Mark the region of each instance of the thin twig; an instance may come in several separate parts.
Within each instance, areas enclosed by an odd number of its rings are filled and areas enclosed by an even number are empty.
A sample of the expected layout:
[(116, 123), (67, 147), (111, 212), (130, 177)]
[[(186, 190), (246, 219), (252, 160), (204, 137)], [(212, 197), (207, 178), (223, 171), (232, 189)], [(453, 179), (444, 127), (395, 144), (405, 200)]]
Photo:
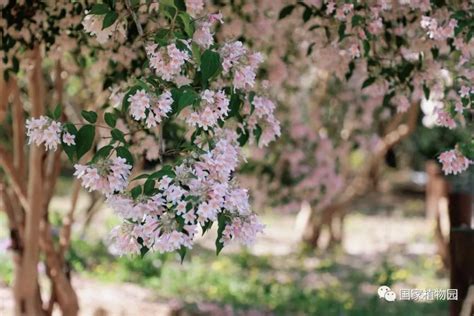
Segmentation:
[(142, 27), (138, 20), (138, 18), (136, 14), (133, 10), (131, 6), (130, 0), (126, 0), (125, 3), (127, 7), (131, 14), (135, 24), (136, 24), (137, 29), (140, 36), (143, 36), (144, 34)]

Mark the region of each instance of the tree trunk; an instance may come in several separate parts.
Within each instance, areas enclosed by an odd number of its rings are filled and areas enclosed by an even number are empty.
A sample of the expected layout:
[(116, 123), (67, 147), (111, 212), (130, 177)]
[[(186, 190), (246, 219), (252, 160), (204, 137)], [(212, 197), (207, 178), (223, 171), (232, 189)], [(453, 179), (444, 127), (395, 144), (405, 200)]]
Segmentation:
[(472, 209), (471, 211), (472, 197), (469, 193), (451, 193), (449, 196), (449, 210), (451, 230), (450, 233), (450, 255), (451, 261), (450, 288), (458, 290), (458, 299), (451, 301), (450, 308), (450, 315), (455, 316), (460, 315), (463, 300), (467, 297), (467, 293), (470, 286), (474, 284), (474, 253), (472, 250), (474, 247), (474, 230), (471, 225)]
[[(347, 186), (336, 201), (331, 205), (321, 210), (317, 210), (313, 209), (304, 231), (302, 241), (310, 247), (315, 248), (317, 247), (322, 230), (332, 224), (334, 219), (345, 215), (346, 207), (356, 198), (365, 194), (370, 190), (371, 176), (374, 170), (376, 170), (384, 159), (387, 152), (390, 149), (413, 133), (416, 127), (419, 111), (419, 104), (413, 104), (407, 113), (400, 113), (389, 123), (383, 138), (370, 157), (367, 166), (360, 171)], [(406, 118), (406, 122), (402, 121)], [(336, 238), (333, 242), (337, 242)]]
[[(79, 307), (77, 297), (72, 287), (64, 259), (64, 255), (69, 244), (70, 233), (76, 201), (74, 200), (67, 218), (66, 231), (62, 238), (60, 246), (57, 250), (52, 237), (52, 233), (48, 218), (48, 208), (60, 170), (60, 151), (53, 153), (45, 154), (43, 147), (31, 146), (27, 157), (25, 150), (25, 122), (23, 105), (20, 96), (20, 89), (15, 77), (11, 77), (8, 82), (0, 79), (0, 90), (2, 94), (0, 105), (0, 121), (3, 121), (8, 104), (12, 104), (12, 154), (0, 146), (0, 165), (5, 172), (6, 178), (0, 180), (0, 197), (7, 216), (12, 244), (11, 250), (15, 269), (14, 273), (13, 290), (15, 304), (14, 315), (33, 316), (51, 315), (55, 304), (58, 303), (63, 315), (74, 316), (78, 314)], [(45, 113), (45, 97), (43, 88), (42, 60), (39, 47), (35, 47), (31, 53), (33, 67), (28, 73), (28, 95), (31, 105), (31, 117), (38, 117)], [(38, 278), (38, 266), (40, 259), (40, 252), (44, 254), (46, 273), (50, 280), (53, 294), (49, 300), (49, 307), (44, 309)], [(56, 95), (56, 103), (62, 104), (62, 96), (63, 84), (60, 76), (61, 66), (57, 63), (55, 81)]]

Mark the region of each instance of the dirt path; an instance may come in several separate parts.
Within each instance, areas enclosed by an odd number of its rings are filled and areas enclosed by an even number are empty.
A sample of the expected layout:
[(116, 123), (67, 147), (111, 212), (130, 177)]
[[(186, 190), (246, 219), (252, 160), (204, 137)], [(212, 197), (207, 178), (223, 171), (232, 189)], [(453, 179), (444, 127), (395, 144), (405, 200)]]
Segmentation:
[[(133, 284), (124, 283), (120, 284), (108, 284), (89, 279), (78, 277), (74, 277), (73, 284), (79, 297), (81, 309), (80, 315), (87, 316), (134, 316), (163, 315), (171, 315), (173, 310), (173, 304), (160, 302), (152, 299), (153, 295), (152, 291)], [(5, 316), (12, 316), (13, 303), (10, 289), (5, 287), (0, 287), (0, 315)], [(54, 315), (60, 315), (58, 310)]]
[[(377, 205), (368, 213), (363, 210), (364, 206), (356, 206), (362, 207), (362, 211), (351, 213), (347, 216), (345, 224), (346, 238), (343, 245), (347, 257), (357, 258), (364, 262), (368, 261), (377, 256), (397, 255), (408, 256), (421, 254), (431, 256), (435, 254), (435, 250), (431, 241), (432, 226), (421, 215), (408, 217), (404, 213), (406, 205), (390, 201), (390, 205), (397, 205), (388, 211), (384, 209), (377, 210)], [(178, 302), (158, 301), (152, 291), (133, 284), (124, 283), (118, 284), (102, 283), (98, 281), (75, 276), (73, 282), (79, 296), (81, 309), (80, 315), (87, 316), (125, 316), (174, 315), (186, 315), (175, 312), (181, 308)], [(274, 215), (270, 217), (263, 217), (263, 221), (267, 226), (265, 234), (251, 250), (251, 253), (278, 256), (283, 256), (293, 253), (297, 248), (295, 221), (295, 215)], [(0, 285), (0, 316), (10, 316), (13, 306), (10, 289)], [(204, 315), (229, 315), (233, 314), (226, 307), (208, 306), (204, 304), (200, 308)], [(214, 249), (214, 238), (213, 234), (199, 241), (202, 246), (210, 249)], [(235, 248), (224, 249), (223, 254), (239, 250)], [(262, 315), (256, 311), (254, 315)]]

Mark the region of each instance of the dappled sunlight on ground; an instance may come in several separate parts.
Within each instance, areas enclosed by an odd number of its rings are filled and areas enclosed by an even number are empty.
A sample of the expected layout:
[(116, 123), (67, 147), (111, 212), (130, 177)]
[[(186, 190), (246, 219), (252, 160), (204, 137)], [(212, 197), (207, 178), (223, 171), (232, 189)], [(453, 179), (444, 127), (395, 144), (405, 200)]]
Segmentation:
[[(447, 302), (418, 303), (397, 301), (393, 303), (381, 301), (376, 294), (379, 285), (386, 284), (397, 292), (402, 288), (448, 288), (447, 275), (441, 271), (441, 265), (432, 242), (432, 225), (424, 217), (422, 196), (384, 196), (378, 199), (375, 195), (354, 204), (345, 221), (345, 239), (342, 246), (328, 251), (303, 251), (296, 241), (295, 215), (265, 214), (263, 220), (267, 226), (265, 235), (259, 239), (255, 246), (245, 251), (237, 247), (226, 247), (219, 257), (214, 257), (214, 232), (201, 239), (181, 266), (175, 255), (162, 256), (150, 254), (143, 259), (115, 258), (109, 255), (99, 239), (87, 243), (75, 239), (70, 257), (74, 271), (74, 283), (81, 301), (82, 315), (293, 315), (441, 315), (447, 314)], [(90, 228), (102, 230), (113, 222), (107, 212), (102, 212)], [(8, 288), (2, 287), (0, 293), (3, 303), (0, 307), (0, 314), (4, 315), (12, 300)], [(97, 231), (85, 233), (88, 239), (98, 235)]]

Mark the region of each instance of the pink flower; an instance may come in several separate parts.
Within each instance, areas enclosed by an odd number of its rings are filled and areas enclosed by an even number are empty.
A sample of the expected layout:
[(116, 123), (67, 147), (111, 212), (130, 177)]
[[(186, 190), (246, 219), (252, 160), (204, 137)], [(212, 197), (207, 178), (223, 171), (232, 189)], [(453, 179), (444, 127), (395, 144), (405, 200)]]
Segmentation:
[(455, 105), (455, 111), (460, 114), (462, 114), (465, 108), (464, 107), (462, 103), (460, 102), (456, 102)]
[(121, 255), (128, 254), (139, 254), (141, 247), (137, 240), (137, 236), (134, 232), (134, 225), (125, 221), (122, 225), (116, 227), (111, 231), (109, 239), (112, 243), (110, 249), (113, 254)]
[(360, 53), (359, 46), (357, 44), (353, 44), (349, 49), (349, 53), (352, 59), (358, 58), (360, 57)]
[(267, 146), (270, 142), (276, 139), (276, 137), (280, 135), (280, 125), (278, 120), (274, 117), (275, 104), (269, 99), (259, 96), (255, 96), (253, 102), (255, 108), (247, 123), (250, 130), (254, 133), (254, 130), (258, 124), (263, 130), (258, 143), (259, 147)]
[(439, 108), (435, 110), (436, 118), (436, 124), (447, 128), (452, 129), (456, 128), (456, 123), (450, 115), (450, 114), (445, 111), (444, 109), (439, 109)]
[(333, 13), (335, 9), (336, 5), (336, 3), (334, 1), (330, 0), (327, 2), (326, 13), (328, 15), (329, 15)]
[(198, 208), (197, 213), (201, 219), (205, 222), (206, 220), (210, 220), (215, 221), (217, 218), (217, 213), (219, 210), (213, 207), (209, 204), (205, 202), (203, 203), (201, 203)]
[(134, 93), (136, 94), (129, 96), (128, 100), (130, 103), (130, 108), (129, 110), (132, 117), (136, 120), (140, 120), (146, 118), (146, 116), (145, 112), (150, 106), (150, 98), (148, 95), (145, 90), (140, 90), (136, 92)]
[(187, 52), (179, 50), (176, 46), (176, 44), (171, 44), (165, 47), (159, 48), (157, 52), (157, 44), (149, 44), (146, 49), (150, 63), (150, 67), (155, 70), (156, 74), (165, 80), (172, 81), (180, 75), (181, 69), (185, 62), (191, 58)]
[(38, 146), (44, 144), (47, 150), (51, 150), (55, 151), (57, 147), (61, 142), (61, 123), (52, 120), (44, 116), (40, 116), (40, 118), (31, 118), (26, 121), (27, 135), (29, 139), (28, 144), (33, 143)]
[(442, 168), (443, 172), (447, 175), (452, 174), (456, 175), (468, 169), (469, 165), (474, 162), (465, 157), (459, 152), (456, 150), (452, 150), (441, 153), (438, 159), (442, 164)]
[(182, 201), (178, 202), (178, 203), (176, 207), (176, 213), (177, 215), (181, 215), (186, 213), (186, 202)]
[(162, 119), (166, 117), (168, 113), (172, 110), (171, 106), (173, 102), (171, 92), (165, 90), (159, 97), (155, 105), (152, 106), (147, 118), (146, 123), (148, 128), (151, 128), (157, 126), (157, 124), (161, 123)]
[(113, 34), (114, 34), (117, 30), (122, 37), (126, 36), (125, 26), (123, 23), (119, 23), (119, 18), (110, 26), (106, 28), (103, 28), (103, 23), (105, 15), (99, 15), (87, 14), (84, 19), (82, 23), (83, 27), (86, 32), (96, 36), (97, 41), (101, 44), (106, 43)]
[(189, 211), (183, 215), (183, 219), (184, 219), (186, 223), (194, 223), (196, 219), (196, 215), (195, 215), (194, 211), (190, 210), (192, 211)]
[(376, 35), (380, 34), (383, 29), (383, 23), (381, 18), (378, 18), (369, 23), (368, 30), (371, 34)]
[(253, 87), (255, 82), (255, 76), (256, 78), (255, 70), (254, 68), (250, 66), (246, 66), (246, 67), (237, 68), (234, 74), (233, 84), (235, 88), (240, 89), (249, 89)]
[(195, 17), (201, 13), (201, 12), (204, 8), (204, 1), (202, 0), (185, 0), (186, 8), (188, 13), (193, 17)]
[(403, 113), (405, 112), (409, 109), (410, 105), (410, 102), (406, 96), (402, 95), (398, 95), (393, 98), (393, 101), (397, 109), (398, 114), (399, 113)]
[(223, 18), (223, 16), (221, 12), (217, 12), (219, 13), (210, 14), (208, 18), (210, 23), (213, 23), (218, 22), (222, 24), (224, 23)]
[(62, 141), (69, 146), (77, 144), (75, 142), (75, 136), (70, 134), (71, 133), (65, 132), (64, 132), (62, 137)]
[(127, 164), (125, 159), (120, 157), (114, 157), (114, 158), (97, 162), (95, 165), (83, 165), (77, 164), (74, 166), (76, 170), (74, 174), (78, 179), (82, 180), (82, 186), (91, 191), (97, 190), (108, 196), (112, 194), (116, 191), (121, 192), (128, 186), (128, 177), (130, 174), (131, 166)]
[(253, 214), (249, 216), (242, 218), (236, 217), (238, 218), (233, 219), (231, 223), (226, 226), (224, 230), (221, 242), (227, 245), (233, 240), (237, 241), (245, 245), (250, 245), (254, 243), (256, 238), (257, 234), (262, 233), (265, 226), (261, 223), (256, 215)]
[(195, 31), (193, 35), (193, 41), (199, 45), (200, 46), (207, 49), (208, 48), (212, 45), (214, 41), (213, 36), (210, 29), (211, 25), (209, 22), (204, 22), (199, 24)]
[(459, 93), (462, 98), (466, 98), (470, 96), (471, 90), (471, 88), (466, 86), (462, 86), (460, 90), (459, 89)]
[(229, 105), (230, 101), (223, 91), (219, 91), (215, 92), (211, 90), (204, 90), (201, 94), (200, 110), (193, 112), (189, 109), (184, 110), (182, 115), (183, 117), (189, 125), (202, 128), (205, 130), (216, 126), (219, 120), (223, 120), (227, 114), (229, 110)]

